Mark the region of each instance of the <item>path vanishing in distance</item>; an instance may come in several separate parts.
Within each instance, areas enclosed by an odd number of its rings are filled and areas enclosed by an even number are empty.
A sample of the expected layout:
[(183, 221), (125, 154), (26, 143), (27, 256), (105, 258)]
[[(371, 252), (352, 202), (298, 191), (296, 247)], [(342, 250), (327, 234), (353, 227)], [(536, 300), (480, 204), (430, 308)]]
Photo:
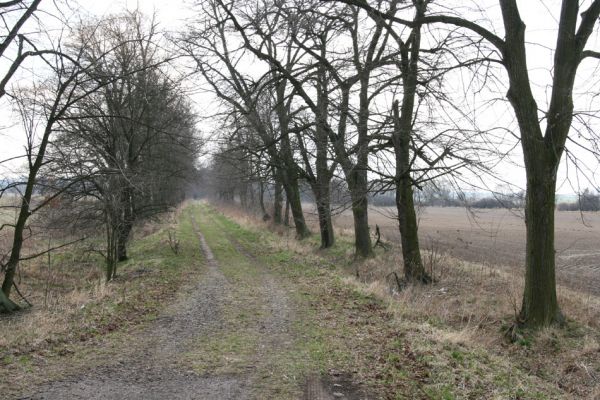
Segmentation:
[[(204, 338), (224, 336), (230, 334), (225, 310), (237, 308), (236, 287), (227, 279), (199, 227), (196, 218), (192, 215), (192, 223), (207, 264), (207, 269), (198, 282), (183, 290), (176, 299), (146, 330), (131, 339), (133, 351), (110, 364), (66, 379), (46, 384), (30, 395), (20, 398), (36, 400), (94, 399), (222, 399), (285, 398), (277, 394), (277, 389), (261, 388), (267, 366), (261, 364), (270, 357), (285, 350), (294, 340), (290, 327), (294, 317), (294, 306), (277, 278), (260, 266), (260, 261), (244, 248), (232, 237), (224, 233), (229, 251), (235, 251), (256, 267), (259, 285), (249, 290), (256, 298), (242, 300), (258, 306), (256, 313), (259, 317), (249, 321), (249, 330), (258, 333), (259, 343), (254, 343), (252, 349), (241, 348), (240, 352), (250, 357), (254, 365), (248, 365), (234, 373), (210, 370), (199, 373), (181, 361), (203, 353), (202, 344)], [(298, 398), (305, 400), (350, 399), (363, 399), (361, 395), (334, 382), (325, 383), (315, 373), (298, 386)]]

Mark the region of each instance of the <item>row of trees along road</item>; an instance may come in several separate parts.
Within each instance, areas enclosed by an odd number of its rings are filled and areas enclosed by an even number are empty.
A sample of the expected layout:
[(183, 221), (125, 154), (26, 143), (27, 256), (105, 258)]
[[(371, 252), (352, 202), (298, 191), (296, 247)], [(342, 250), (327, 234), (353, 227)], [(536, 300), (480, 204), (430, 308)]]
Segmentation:
[[(246, 181), (282, 185), (291, 207), (298, 237), (306, 237), (308, 232), (298, 194), (298, 181), (309, 182), (317, 207), (323, 249), (335, 243), (331, 223), (330, 181), (339, 172), (343, 177), (351, 198), (357, 258), (371, 257), (373, 250), (368, 227), (368, 195), (373, 187), (394, 189), (406, 281), (427, 283), (431, 281), (421, 262), (413, 190), (442, 175), (460, 179), (462, 168), (489, 173), (488, 166), (504, 154), (491, 132), (480, 129), (463, 108), (470, 104), (447, 81), (458, 73), (472, 76), (463, 96), (481, 96), (495, 87), (493, 102), (498, 102), (497, 88), (506, 88), (506, 98), (513, 109), (518, 129), (511, 133), (521, 144), (527, 177), (526, 218), (527, 238), (525, 288), (518, 324), (535, 328), (563, 321), (556, 295), (554, 236), (554, 215), (557, 172), (574, 119), (573, 89), (579, 66), (587, 59), (600, 58), (600, 53), (585, 48), (600, 16), (600, 0), (591, 1), (581, 14), (577, 0), (563, 0), (557, 24), (557, 35), (547, 111), (539, 110), (529, 77), (524, 26), (516, 0), (499, 0), (501, 14), (495, 19), (488, 10), (480, 9), (481, 23), (460, 16), (461, 3), (454, 8), (429, 1), (301, 0), (286, 2), (270, 0), (249, 3), (224, 0), (197, 1), (198, 19), (180, 39), (180, 48), (194, 59), (198, 71), (222, 102), (220, 164), (228, 162), (241, 180), (249, 170)], [(496, 21), (502, 21), (503, 37), (492, 27)], [(281, 215), (281, 201), (276, 199), (274, 215)], [(238, 168), (240, 159), (252, 164), (253, 168)], [(575, 144), (592, 152), (595, 147)]]
[[(219, 101), (219, 143), (213, 176), (228, 174), (229, 183), (218, 188), (222, 197), (250, 203), (257, 185), (261, 209), (269, 219), (264, 194), (273, 189), (273, 221), (285, 224), (288, 209), (299, 240), (310, 236), (301, 200), (301, 188), (307, 182), (317, 207), (322, 248), (335, 244), (332, 220), (332, 187), (342, 180), (348, 191), (354, 224), (356, 258), (373, 256), (367, 205), (372, 191), (394, 191), (407, 282), (430, 283), (420, 255), (413, 193), (439, 177), (460, 182), (467, 167), (473, 173), (495, 174), (490, 168), (506, 156), (506, 143), (499, 131), (512, 135), (521, 146), (527, 178), (525, 213), (527, 232), (525, 288), (518, 323), (535, 328), (564, 320), (556, 298), (554, 235), (554, 215), (557, 172), (561, 159), (576, 160), (567, 143), (598, 158), (597, 137), (593, 132), (595, 96), (586, 98), (585, 112), (576, 112), (573, 89), (600, 55), (587, 45), (600, 17), (600, 0), (589, 0), (582, 11), (577, 0), (563, 0), (557, 22), (547, 106), (540, 108), (528, 65), (526, 30), (516, 0), (498, 0), (499, 7), (469, 7), (465, 2), (333, 0), (256, 1), (196, 0), (196, 18), (190, 18), (187, 28), (168, 43), (156, 30), (156, 24), (134, 12), (75, 24), (60, 18), (67, 13), (46, 14), (64, 29), (61, 35), (46, 33), (43, 25), (24, 31), (26, 24), (35, 24), (39, 0), (0, 1), (3, 23), (0, 48), (5, 67), (0, 78), (0, 99), (21, 115), (26, 139), (26, 172), (22, 179), (7, 178), (1, 193), (17, 192), (20, 198), (14, 223), (5, 223), (1, 229), (10, 233), (12, 246), (0, 257), (4, 279), (0, 296), (0, 309), (8, 312), (18, 307), (10, 298), (19, 262), (43, 253), (21, 254), (30, 231), (29, 219), (50, 204), (60, 204), (79, 213), (73, 221), (93, 221), (106, 232), (105, 249), (95, 249), (106, 257), (108, 279), (115, 277), (117, 261), (127, 258), (126, 246), (134, 222), (177, 203), (183, 197), (185, 178), (195, 174), (194, 160), (198, 147), (194, 114), (168, 64), (174, 56), (189, 59), (198, 81), (206, 82)], [(517, 128), (478, 126), (476, 104), (471, 98), (483, 99), (491, 107), (512, 107)], [(35, 71), (33, 83), (25, 85), (19, 77), (22, 71)], [(467, 8), (474, 18), (460, 16)]]
[[(0, 194), (16, 193), (20, 198), (19, 205), (2, 206), (16, 209), (16, 223), (3, 223), (2, 230), (12, 237), (12, 244), (0, 258), (4, 277), (0, 299), (0, 310), (6, 312), (20, 308), (10, 297), (19, 262), (33, 258), (69, 244), (63, 243), (37, 253), (35, 244), (26, 248), (25, 242), (34, 236), (30, 219), (41, 216), (50, 204), (56, 220), (77, 233), (71, 242), (82, 240), (83, 233), (95, 236), (104, 231), (106, 238), (104, 248), (89, 248), (103, 255), (106, 261), (106, 280), (114, 279), (118, 262), (127, 258), (126, 249), (134, 221), (144, 219), (175, 206), (183, 199), (190, 180), (195, 177), (197, 152), (200, 146), (194, 112), (180, 85), (169, 72), (170, 55), (163, 50), (166, 42), (156, 30), (156, 24), (136, 11), (89, 20), (70, 26), (60, 19), (63, 13), (57, 11), (56, 16), (64, 31), (62, 35), (30, 33), (31, 37), (18, 33), (28, 19), (33, 19), (40, 1), (12, 1), (0, 5), (18, 16), (13, 27), (5, 26), (8, 32), (3, 36), (2, 51), (13, 47), (14, 59), (2, 82), (2, 94), (21, 117), (26, 139), (26, 171), (23, 177), (7, 179)], [(36, 78), (30, 86), (18, 81), (9, 93), (8, 82), (18, 76), (19, 69), (36, 70)], [(36, 39), (49, 49), (39, 51)], [(58, 37), (55, 43), (41, 40)], [(32, 255), (22, 253), (33, 249)]]

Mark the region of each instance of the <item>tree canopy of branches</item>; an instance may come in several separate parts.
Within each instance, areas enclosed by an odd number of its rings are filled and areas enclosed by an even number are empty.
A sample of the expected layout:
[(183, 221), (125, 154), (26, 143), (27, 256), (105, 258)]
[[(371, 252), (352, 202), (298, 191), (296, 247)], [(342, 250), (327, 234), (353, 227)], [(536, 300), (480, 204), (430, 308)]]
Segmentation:
[(572, 126), (574, 115), (573, 91), (578, 70), (586, 58), (600, 58), (598, 51), (587, 49), (587, 43), (597, 24), (600, 16), (600, 0), (592, 1), (581, 14), (579, 0), (563, 0), (557, 24), (558, 33), (555, 46), (548, 108), (541, 112), (532, 87), (527, 59), (526, 27), (521, 17), (516, 0), (499, 0), (504, 39), (481, 24), (453, 15), (424, 15), (416, 21), (400, 19), (377, 10), (364, 1), (356, 0), (343, 1), (366, 9), (373, 14), (404, 26), (414, 26), (418, 24), (441, 24), (452, 25), (475, 33), (493, 46), (508, 78), (508, 91), (506, 96), (514, 111), (519, 129), (527, 179), (527, 193), (525, 210), (527, 235), (525, 287), (519, 321), (523, 325), (537, 327), (563, 321), (556, 294), (554, 234), (554, 216), (557, 173)]
[[(183, 96), (177, 83), (159, 68), (166, 60), (158, 58), (152, 27), (148, 28), (140, 14), (133, 12), (118, 18), (96, 21), (61, 36), (45, 51), (23, 52), (25, 42), (34, 47), (34, 42), (21, 35), (15, 59), (3, 82), (3, 96), (8, 81), (28, 57), (39, 55), (43, 67), (30, 85), (20, 84), (9, 94), (10, 103), (21, 117), (26, 144), (25, 148), (26, 172), (22, 179), (12, 178), (0, 193), (17, 192), (20, 198), (16, 211), (15, 222), (1, 225), (12, 236), (10, 249), (1, 259), (4, 276), (0, 298), (0, 312), (12, 312), (20, 307), (9, 298), (19, 262), (44, 254), (22, 254), (25, 241), (31, 237), (30, 217), (50, 204), (56, 205), (65, 199), (79, 199), (99, 210), (107, 233), (107, 279), (116, 276), (116, 259), (125, 257), (125, 247), (134, 219), (148, 216), (175, 204), (184, 198), (187, 177), (195, 175), (195, 160), (199, 143), (190, 102)], [(34, 2), (23, 15), (30, 17), (39, 2)], [(7, 47), (13, 39), (9, 32), (4, 40)], [(17, 31), (24, 22), (18, 22), (10, 32)], [(16, 6), (24, 6), (26, 2), (9, 2)], [(69, 218), (75, 219), (75, 209)]]
[[(25, 256), (21, 255), (27, 229), (27, 222), (31, 215), (47, 204), (51, 198), (34, 206), (32, 200), (37, 183), (38, 175), (46, 162), (45, 158), (54, 126), (64, 115), (67, 109), (81, 99), (74, 93), (78, 82), (85, 74), (86, 69), (79, 62), (80, 54), (75, 54), (71, 57), (64, 57), (58, 46), (51, 46), (47, 49), (39, 50), (32, 39), (19, 31), (34, 15), (41, 1), (36, 0), (31, 2), (21, 1), (4, 2), (0, 4), (0, 12), (4, 21), (15, 21), (11, 26), (8, 22), (3, 24), (2, 41), (0, 48), (0, 57), (8, 56), (9, 66), (0, 83), (0, 99), (7, 94), (8, 85), (27, 60), (33, 57), (40, 57), (51, 75), (28, 89), (18, 89), (9, 96), (11, 106), (20, 114), (26, 139), (25, 153), (24, 158), (27, 162), (27, 173), (23, 180), (15, 179), (1, 189), (0, 197), (11, 190), (17, 190), (20, 195), (19, 205), (15, 207), (18, 215), (15, 222), (3, 224), (0, 229), (10, 228), (12, 238), (9, 253), (1, 259), (4, 277), (0, 294), (0, 312), (9, 312), (18, 309), (18, 305), (9, 299), (14, 283), (14, 279), (18, 264), (23, 259), (35, 257), (33, 254)], [(16, 42), (17, 48), (12, 55), (7, 54)], [(27, 46), (33, 50), (26, 50)]]
[(195, 159), (200, 142), (195, 127), (195, 118), (189, 102), (181, 93), (180, 87), (162, 67), (167, 60), (159, 54), (159, 45), (154, 23), (136, 11), (106, 18), (81, 27), (73, 47), (79, 49), (94, 68), (89, 71), (89, 81), (81, 85), (79, 90), (85, 91), (87, 86), (101, 86), (99, 90), (88, 96), (68, 112), (61, 124), (53, 149), (56, 161), (50, 173), (65, 179), (76, 179), (81, 182), (70, 194), (90, 196), (98, 200), (95, 204), (100, 205), (107, 234), (106, 258), (107, 262), (107, 280), (116, 276), (116, 262), (127, 260), (126, 247), (134, 222), (166, 210), (183, 200), (189, 179), (195, 175)]

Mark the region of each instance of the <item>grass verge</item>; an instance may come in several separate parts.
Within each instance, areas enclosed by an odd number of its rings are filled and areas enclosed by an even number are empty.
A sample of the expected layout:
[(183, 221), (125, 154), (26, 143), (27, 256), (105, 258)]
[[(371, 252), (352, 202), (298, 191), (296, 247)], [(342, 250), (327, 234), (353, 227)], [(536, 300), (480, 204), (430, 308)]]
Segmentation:
[[(400, 255), (396, 250), (385, 252), (380, 250), (374, 259), (358, 264), (351, 261), (351, 237), (338, 235), (336, 247), (326, 251), (317, 250), (315, 237), (300, 243), (278, 226), (269, 231), (263, 222), (236, 209), (222, 209), (218, 218), (222, 226), (248, 248), (253, 250), (269, 269), (296, 289), (305, 327), (316, 340), (318, 351), (309, 352), (309, 356), (321, 372), (350, 372), (354, 380), (367, 383), (376, 398), (405, 399), (600, 399), (600, 300), (559, 287), (560, 302), (565, 313), (571, 318), (564, 328), (548, 328), (540, 332), (524, 332), (518, 342), (510, 343), (503, 338), (503, 329), (513, 321), (522, 287), (522, 278), (508, 271), (461, 261), (441, 254), (431, 255), (439, 280), (435, 285), (409, 288), (398, 294), (388, 276), (392, 270), (402, 274)], [(295, 373), (306, 374), (306, 368), (300, 365)], [(356, 280), (353, 275), (358, 268), (361, 278)]]
[[(161, 220), (137, 229), (129, 250), (129, 260), (118, 265), (118, 278), (109, 283), (104, 283), (103, 264), (101, 259), (86, 252), (81, 248), (72, 248), (53, 255), (50, 266), (43, 259), (21, 265), (23, 289), (34, 304), (32, 308), (14, 315), (0, 317), (0, 391), (6, 395), (30, 390), (42, 382), (56, 379), (83, 368), (90, 368), (122, 353), (131, 332), (154, 318), (158, 313), (174, 296), (183, 284), (202, 272), (202, 259), (189, 217), (189, 209), (184, 207), (173, 214), (164, 216)], [(172, 252), (168, 243), (167, 230), (176, 231), (180, 244), (177, 256)]]

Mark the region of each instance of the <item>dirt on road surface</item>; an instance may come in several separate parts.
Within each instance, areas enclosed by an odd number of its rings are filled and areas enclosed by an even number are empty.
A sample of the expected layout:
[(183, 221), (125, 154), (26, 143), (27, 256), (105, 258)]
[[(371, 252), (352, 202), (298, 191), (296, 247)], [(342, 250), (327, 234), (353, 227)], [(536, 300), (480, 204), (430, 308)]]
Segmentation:
[(192, 371), (182, 368), (179, 359), (194, 338), (218, 331), (221, 323), (220, 308), (227, 302), (228, 282), (219, 270), (219, 266), (204, 238), (194, 222), (196, 232), (208, 265), (208, 271), (193, 288), (180, 295), (177, 301), (164, 312), (146, 332), (135, 338), (137, 342), (132, 344), (136, 349), (135, 353), (130, 357), (79, 376), (75, 376), (67, 380), (51, 383), (43, 387), (35, 394), (23, 399), (46, 399), (50, 400), (77, 399), (245, 399), (249, 377), (239, 377), (214, 375), (200, 376)]
[[(278, 280), (260, 268), (260, 261), (240, 245), (233, 237), (225, 235), (231, 251), (236, 251), (257, 267), (259, 286), (251, 288), (255, 299), (236, 299), (236, 287), (223, 273), (196, 220), (192, 215), (192, 223), (207, 264), (207, 270), (199, 281), (180, 293), (176, 301), (172, 304), (145, 330), (129, 340), (130, 348), (123, 351), (122, 356), (107, 365), (58, 381), (47, 383), (32, 394), (19, 398), (32, 400), (95, 399), (220, 399), (285, 398), (275, 390), (270, 396), (264, 389), (258, 398), (255, 389), (261, 388), (266, 368), (260, 365), (272, 355), (281, 352), (294, 340), (290, 331), (290, 325), (293, 321), (294, 307)], [(211, 351), (202, 347), (214, 346), (214, 341), (204, 339), (224, 337), (232, 333), (227, 309), (238, 309), (240, 300), (259, 308), (249, 328), (260, 339), (255, 343), (241, 343), (239, 351), (248, 353), (250, 365), (232, 372), (223, 367), (199, 371), (195, 366), (194, 358)], [(312, 376), (305, 386), (303, 399), (308, 400), (335, 399), (339, 398), (358, 399), (333, 390), (342, 386), (333, 382), (329, 384)], [(298, 399), (303, 391), (302, 385), (298, 385)], [(314, 393), (307, 392), (306, 388), (312, 388)], [(243, 347), (253, 347), (250, 351)]]

